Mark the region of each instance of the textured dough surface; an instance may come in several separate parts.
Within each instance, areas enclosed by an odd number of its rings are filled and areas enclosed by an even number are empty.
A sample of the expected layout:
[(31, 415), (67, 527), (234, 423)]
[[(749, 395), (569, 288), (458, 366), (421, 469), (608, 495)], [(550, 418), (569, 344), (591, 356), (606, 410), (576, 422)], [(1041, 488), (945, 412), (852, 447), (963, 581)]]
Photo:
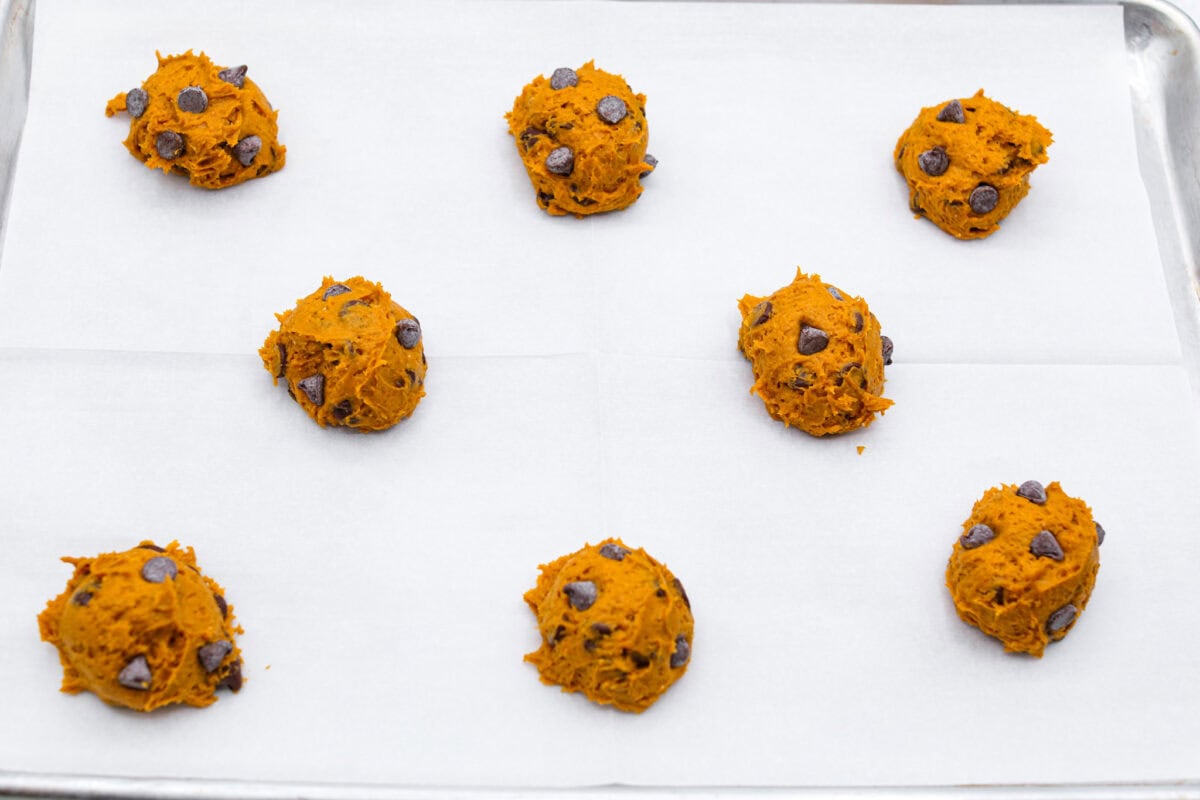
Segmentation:
[[(164, 57), (158, 53), (158, 68), (140, 87), (149, 95), (146, 110), (140, 117), (131, 117), (130, 133), (124, 143), (131, 154), (148, 167), (187, 176), (193, 185), (211, 189), (224, 188), (283, 169), (287, 149), (278, 142), (277, 114), (257, 85), (247, 76), (241, 88), (218, 77), (223, 67), (215, 66), (203, 52), (196, 57), (190, 50), (186, 54)], [(207, 108), (200, 114), (182, 110), (177, 102), (180, 92), (189, 87), (200, 87), (207, 98)], [(163, 158), (156, 144), (160, 134), (170, 131), (180, 135), (183, 141), (183, 151), (173, 158)], [(249, 163), (244, 166), (234, 153), (234, 149), (241, 141), (256, 135), (261, 142), (261, 148)], [(108, 101), (105, 112), (110, 117), (119, 112), (128, 112), (127, 102), (128, 92), (123, 92)]]
[[(739, 348), (752, 365), (755, 378), (751, 391), (762, 399), (770, 416), (815, 436), (842, 433), (865, 426), (894, 403), (882, 397), (885, 360), (880, 325), (862, 298), (854, 297), (821, 280), (820, 275), (807, 275), (798, 269), (794, 282), (766, 297), (746, 295), (738, 303), (743, 320), (739, 332)], [(827, 335), (828, 343), (818, 351), (806, 355), (801, 350), (802, 327), (811, 327)]]
[[(666, 567), (640, 549), (629, 549), (618, 539), (609, 539), (541, 566), (537, 585), (523, 596), (536, 616), (543, 640), (539, 649), (524, 658), (538, 667), (542, 683), (561, 686), (564, 692), (581, 692), (595, 703), (610, 704), (623, 711), (642, 712), (687, 671), (693, 633), (693, 620), (689, 600), (681, 584)], [(594, 586), (594, 602), (581, 610), (586, 592), (570, 589), (586, 581)]]
[[(1085, 608), (1093, 588), (1099, 567), (1099, 534), (1090, 509), (1084, 502), (1066, 495), (1056, 481), (1045, 487), (1046, 502), (1041, 505), (1017, 494), (1018, 485), (1004, 485), (990, 489), (975, 503), (970, 516), (963, 524), (964, 538), (975, 525), (984, 524), (994, 532), (994, 539), (973, 547), (965, 547), (962, 539), (955, 543), (947, 568), (946, 581), (960, 619), (1001, 640), (1007, 651), (1027, 653), (1041, 658), (1047, 643), (1065, 637)], [(1032, 552), (1033, 539), (1048, 530), (1061, 548), (1062, 561)], [(1050, 631), (1050, 617), (1070, 604), (1076, 610), (1072, 618), (1060, 628)]]
[[(237, 691), (242, 685), (240, 651), (233, 637), (243, 631), (235, 624), (231, 606), (225, 603), (223, 588), (197, 568), (193, 550), (173, 542), (163, 549), (147, 541), (129, 551), (102, 554), (94, 558), (62, 558), (75, 569), (63, 593), (50, 601), (38, 617), (41, 639), (57, 646), (64, 673), (61, 690), (72, 694), (89, 690), (108, 703), (146, 712), (175, 702), (202, 707), (215, 703), (215, 690), (221, 686)], [(130, 688), (119, 681), (123, 671), (140, 656), (148, 667), (148, 686), (143, 689)], [(176, 572), (155, 583), (142, 575), (151, 559), (169, 559)], [(203, 663), (202, 652), (209, 660), (208, 667)]]
[(342, 426), (366, 432), (386, 429), (412, 414), (424, 394), (426, 367), (420, 323), (378, 284), (356, 276), (340, 283), (327, 276), (318, 290), (297, 301), (296, 308), (276, 315), (281, 326), (269, 334), (258, 354), (277, 385), (282, 378), (290, 394), (308, 415), (322, 426)]
[[(899, 138), (894, 153), (896, 167), (908, 183), (911, 211), (926, 217), (944, 231), (960, 239), (983, 238), (996, 231), (1000, 223), (1029, 191), (1029, 176), (1036, 167), (1048, 160), (1047, 149), (1052, 141), (1051, 132), (1041, 125), (1034, 116), (1020, 114), (984, 96), (982, 88), (975, 96), (958, 100), (965, 119), (963, 123), (937, 120), (947, 103), (922, 109), (914, 122)], [(972, 192), (982, 184), (992, 186), (998, 192), (998, 201), (992, 210), (980, 214), (969, 205)], [(944, 174), (932, 175), (921, 168), (920, 155), (941, 147), (949, 161)]]
[[(577, 85), (553, 90), (550, 80), (540, 75), (522, 89), (506, 119), (536, 193), (538, 205), (552, 215), (585, 215), (622, 209), (636, 201), (642, 192), (641, 177), (655, 168), (646, 159), (648, 125), (645, 116), (645, 95), (634, 93), (622, 77), (595, 68), (591, 61), (576, 69)], [(621, 99), (628, 112), (616, 125), (605, 121), (597, 114), (597, 104), (609, 94)], [(569, 147), (574, 155), (573, 169), (566, 175), (552, 173), (545, 164), (548, 156), (559, 147)]]

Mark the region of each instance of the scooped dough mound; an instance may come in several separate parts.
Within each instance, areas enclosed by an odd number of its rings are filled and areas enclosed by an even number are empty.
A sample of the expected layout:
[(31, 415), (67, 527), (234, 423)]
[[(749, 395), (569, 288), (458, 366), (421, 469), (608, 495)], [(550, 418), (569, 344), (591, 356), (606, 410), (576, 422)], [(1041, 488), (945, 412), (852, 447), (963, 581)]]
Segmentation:
[(649, 132), (645, 114), (645, 95), (635, 94), (622, 77), (595, 68), (592, 61), (575, 70), (559, 67), (549, 79), (540, 75), (525, 87), (506, 117), (520, 155), (536, 191), (537, 204), (551, 215), (573, 214), (578, 217), (625, 208), (637, 200), (642, 191), (641, 178), (653, 171), (658, 161), (646, 153)]
[(158, 69), (140, 86), (117, 95), (106, 104), (106, 116), (126, 111), (131, 117), (130, 132), (124, 144), (131, 154), (148, 167), (186, 176), (193, 185), (211, 189), (224, 188), (280, 170), (284, 167), (286, 148), (278, 142), (277, 114), (255, 83), (247, 75), (245, 65), (226, 68), (215, 66), (203, 52), (197, 57), (190, 51), (182, 55), (158, 57)]
[(798, 270), (794, 282), (767, 297), (746, 295), (738, 302), (742, 318), (738, 343), (741, 351), (752, 364), (755, 381), (750, 391), (762, 399), (770, 416), (815, 436), (843, 433), (871, 424), (876, 416), (894, 404), (882, 396), (885, 364), (891, 364), (892, 341), (880, 333), (880, 324), (863, 300)]
[(1064, 493), (1057, 481), (1044, 487), (1034, 480), (1019, 485), (1007, 485), (991, 488), (975, 503), (970, 516), (963, 524), (963, 534), (954, 545), (945, 577), (958, 614), (964, 621), (1001, 640), (1007, 651), (1042, 656), (1047, 643), (1064, 638), (1077, 622), (1090, 597), (1099, 567), (1099, 547), (1104, 538), (1104, 529), (1096, 523), (1087, 504)]
[(423, 395), (427, 367), (420, 321), (393, 300), (381, 285), (357, 276), (339, 283), (327, 276), (319, 289), (297, 302), (296, 308), (276, 315), (280, 326), (269, 334), (258, 354), (277, 384), (283, 378), (290, 394), (312, 419), (322, 426), (343, 426), (365, 432), (387, 429), (412, 414)]
[(686, 671), (691, 655), (693, 624), (690, 602), (679, 580), (665, 567), (641, 549), (630, 549), (618, 539), (609, 539), (543, 565), (536, 586), (523, 596), (536, 616), (543, 640), (539, 649), (524, 658), (538, 667), (543, 683), (561, 686), (564, 692), (580, 692), (596, 703), (612, 705), (623, 711), (642, 712), (652, 704)]
[(64, 592), (49, 602), (38, 618), (41, 638), (57, 647), (64, 672), (62, 692), (91, 691), (106, 702), (144, 712), (177, 702), (200, 707), (213, 704), (218, 687), (237, 691), (242, 687), (241, 655), (234, 636), (241, 633), (221, 587), (197, 568), (193, 551), (174, 542), (164, 548), (147, 541), (125, 552), (103, 554), (93, 558), (62, 558), (75, 568)]
[(1028, 192), (1030, 175), (1036, 167), (1048, 160), (1047, 150), (1053, 135), (1032, 116), (1020, 114), (984, 96), (982, 89), (974, 96), (922, 109), (915, 121), (901, 136), (894, 151), (895, 164), (908, 184), (912, 212), (925, 216), (944, 231), (960, 239), (984, 238), (997, 230), (999, 224)]

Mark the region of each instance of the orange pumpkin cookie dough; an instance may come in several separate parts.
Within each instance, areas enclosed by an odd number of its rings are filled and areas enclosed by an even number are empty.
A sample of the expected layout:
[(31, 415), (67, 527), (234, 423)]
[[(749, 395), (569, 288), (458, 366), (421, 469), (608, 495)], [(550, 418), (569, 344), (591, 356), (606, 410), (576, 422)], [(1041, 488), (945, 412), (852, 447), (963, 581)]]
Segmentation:
[(641, 179), (654, 169), (658, 160), (646, 153), (648, 137), (644, 94), (635, 94), (622, 77), (595, 68), (592, 61), (575, 70), (565, 67), (555, 70), (550, 79), (538, 75), (519, 95), (505, 118), (536, 192), (537, 204), (551, 215), (573, 214), (577, 217), (626, 208), (637, 200), (642, 191)]
[(295, 309), (276, 315), (281, 327), (270, 333), (258, 354), (277, 384), (283, 378), (291, 396), (320, 425), (342, 426), (362, 431), (384, 430), (411, 415), (425, 393), (423, 387), (427, 368), (420, 322), (395, 302), (380, 285), (356, 276), (340, 283), (327, 276), (318, 290), (298, 300)]
[(950, 557), (945, 578), (958, 614), (964, 621), (1001, 640), (1007, 651), (1042, 656), (1046, 643), (1064, 638), (1085, 608), (1093, 588), (1099, 567), (1099, 545), (1104, 541), (1104, 530), (1093, 518), (1090, 508), (1082, 501), (1066, 495), (1056, 481), (1044, 487), (1036, 481), (990, 488), (975, 504)]
[(909, 186), (911, 211), (926, 217), (944, 231), (960, 239), (984, 238), (997, 230), (999, 224), (1029, 191), (1029, 176), (1036, 167), (1049, 159), (1046, 152), (1053, 135), (1032, 116), (1020, 114), (984, 96), (982, 89), (973, 96), (922, 109), (915, 121), (899, 138), (894, 152), (895, 164)]
[(536, 586), (523, 596), (535, 614), (544, 640), (539, 649), (524, 658), (538, 667), (543, 684), (560, 685), (564, 692), (580, 692), (596, 703), (612, 705), (622, 711), (641, 712), (654, 703), (687, 669), (692, 647), (693, 621), (689, 600), (680, 581), (665, 567), (641, 549), (630, 549), (618, 539), (609, 539), (543, 565)]
[(214, 65), (203, 52), (197, 57), (190, 51), (181, 55), (163, 57), (158, 53), (158, 68), (141, 86), (115, 96), (107, 104), (105, 114), (110, 117), (123, 110), (131, 116), (130, 132), (124, 144), (131, 154), (148, 167), (187, 176), (193, 185), (210, 189), (225, 188), (284, 168), (286, 148), (278, 142), (277, 114), (255, 83), (246, 76), (246, 66), (223, 68)]
[(842, 433), (866, 426), (894, 403), (882, 397), (885, 364), (891, 364), (893, 341), (880, 333), (880, 324), (863, 299), (851, 296), (836, 287), (822, 282), (819, 275), (808, 276), (798, 269), (794, 282), (765, 298), (747, 295), (738, 302), (742, 318), (738, 341), (739, 348), (752, 365), (755, 378), (751, 391), (762, 399), (770, 416), (815, 436)]
[(125, 552), (103, 554), (93, 558), (62, 558), (75, 568), (64, 592), (49, 602), (38, 618), (41, 639), (57, 646), (64, 673), (61, 691), (74, 694), (87, 689), (108, 703), (146, 712), (175, 702), (201, 707), (213, 704), (218, 687), (238, 691), (242, 687), (241, 655), (234, 636), (243, 632), (236, 624), (221, 587), (197, 568), (193, 550), (173, 542), (164, 548), (147, 541)]

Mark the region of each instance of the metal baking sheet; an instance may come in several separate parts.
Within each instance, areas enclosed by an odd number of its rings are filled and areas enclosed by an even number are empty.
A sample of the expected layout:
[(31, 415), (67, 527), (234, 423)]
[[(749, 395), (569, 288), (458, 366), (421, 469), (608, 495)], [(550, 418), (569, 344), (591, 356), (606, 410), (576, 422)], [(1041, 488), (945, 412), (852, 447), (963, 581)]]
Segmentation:
[[(1142, 171), (1151, 203), (1164, 270), (1176, 316), (1185, 363), (1194, 389), (1200, 356), (1195, 280), (1196, 272), (1197, 167), (1193, 153), (1197, 116), (1196, 29), (1185, 16), (1165, 4), (1125, 5), (1126, 30), (1132, 94)], [(538, 788), (532, 777), (528, 789), (501, 788), (493, 790), (463, 787), (263, 782), (208, 780), (146, 779), (0, 771), (0, 789), (11, 796), (132, 797), (444, 797), (474, 794), (483, 797), (556, 796), (565, 790)], [(732, 788), (619, 786), (573, 790), (578, 796), (657, 797), (674, 795), (731, 797), (793, 795), (841, 797), (979, 797), (1166, 798), (1200, 798), (1200, 784), (1191, 776), (1180, 782), (1151, 784), (1020, 786), (903, 786)], [(14, 53), (29, 55), (31, 13), (26, 5), (9, 1), (4, 18), (9, 26), (0, 63), (5, 65), (5, 94), (18, 108), (26, 70), (10, 72), (7, 66)], [(623, 377), (619, 369), (607, 374), (613, 380)], [(18, 75), (15, 89), (7, 76)], [(11, 165), (0, 174), (11, 175)], [(53, 375), (44, 378), (52, 386)]]

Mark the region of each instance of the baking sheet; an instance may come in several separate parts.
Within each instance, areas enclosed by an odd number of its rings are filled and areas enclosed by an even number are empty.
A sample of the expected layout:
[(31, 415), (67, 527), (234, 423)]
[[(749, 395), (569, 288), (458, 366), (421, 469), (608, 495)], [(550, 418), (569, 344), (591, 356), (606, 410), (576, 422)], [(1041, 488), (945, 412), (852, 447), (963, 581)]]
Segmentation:
[[(221, 302), (156, 329), (157, 309), (203, 272), (170, 272), (153, 290), (121, 270), (129, 289), (111, 305), (81, 302), (70, 284), (9, 287), (11, 238), (0, 267), (0, 299), (45, 298), (76, 335), (40, 322), (41, 344), (187, 353), (27, 351), (29, 329), (5, 331), (0, 408), (31, 409), (38, 423), (0, 433), (0, 453), (30, 453), (5, 474), (5, 554), (0, 566), (0, 685), (20, 687), (12, 718), (34, 720), (0, 745), (0, 771), (428, 785), (915, 785), (932, 783), (1103, 782), (1196, 779), (1196, 645), (1172, 637), (1196, 626), (1187, 593), (1197, 545), (1188, 536), (1198, 472), (1195, 424), (1168, 307), (1143, 251), (1108, 265), (1073, 293), (1042, 294), (1075, 260), (1029, 267), (1040, 249), (988, 262), (993, 244), (1015, 238), (1016, 214), (986, 247), (950, 241), (927, 224), (900, 215), (912, 234), (904, 248), (902, 230), (850, 236), (849, 215), (836, 214), (800, 192), (783, 205), (751, 198), (719, 218), (684, 218), (699, 164), (730, 188), (744, 166), (697, 160), (669, 183), (662, 148), (677, 114), (654, 111), (661, 90), (621, 66), (636, 89), (650, 93), (653, 149), (665, 165), (633, 210), (601, 220), (548, 220), (534, 206), (501, 124), (490, 177), (508, 176), (503, 204), (469, 200), (478, 213), (439, 227), (441, 247), (423, 237), (445, 206), (411, 203), (384, 231), (402, 230), (418, 253), (444, 255), (395, 266), (396, 245), (335, 210), (336, 229), (364, 232), (330, 244), (327, 234), (278, 230), (249, 245), (267, 272), (289, 263), (289, 293), (263, 302), (263, 315), (243, 297), (255, 293), (255, 274), (212, 282)], [(37, 642), (33, 617), (68, 571), (56, 556), (114, 548), (143, 536), (177, 536), (198, 548), (204, 567), (229, 588), (247, 634), (249, 684), (237, 698), (146, 718), (56, 694), (54, 650)], [(518, 657), (537, 643), (531, 617), (518, 598), (535, 578), (535, 563), (612, 533), (648, 547), (684, 579), (698, 611), (696, 661), (683, 681), (639, 718), (597, 708), (540, 685)], [(972, 501), (996, 481), (1061, 478), (1070, 492), (1089, 499), (1109, 531), (1100, 583), (1085, 619), (1041, 662), (1008, 656), (955, 618), (940, 584), (945, 556)], [(380, 263), (382, 279), (427, 325), (431, 393), (410, 422), (378, 438), (314, 429), (249, 355), (267, 327), (259, 320), (310, 289), (312, 266)], [(871, 429), (843, 439), (814, 441), (771, 422), (748, 393), (749, 369), (733, 349), (734, 302), (742, 292), (768, 292), (789, 279), (797, 261), (867, 298), (904, 355), (889, 371), (888, 393), (899, 404)], [(738, 47), (750, 64), (816, 70), (825, 64), (809, 50), (773, 53), (779, 30), (718, 7), (637, 5), (652, 14), (684, 13), (713, 57)], [(608, 47), (663, 76), (671, 94), (689, 89), (667, 79), (680, 65), (702, 68), (681, 32), (690, 29), (640, 16), (667, 68), (625, 46), (594, 18), (537, 51)], [(1017, 12), (1061, 14), (1063, 10), (906, 8), (889, 10), (906, 28), (937, 12), (976, 32), (1039, 28)], [(901, 113), (873, 177), (889, 184), (891, 213), (905, 201), (889, 147), (927, 91), (894, 101)], [(486, 56), (496, 41), (473, 26), (502, 4), (455, 18), (447, 43), (468, 41)], [(871, 43), (874, 10), (820, 24), (824, 11), (800, 21)], [(1041, 28), (1079, 24), (1115, 46), (1120, 15), (1064, 16)], [(1138, 236), (1136, 190), (1130, 225), (1088, 231), (1102, 256)], [(173, 183), (137, 167), (118, 146), (129, 196)], [(849, 70), (873, 102), (868, 80), (890, 82), (872, 47)], [(501, 113), (531, 72), (527, 46), (501, 91)], [(1098, 329), (1094, 316), (1116, 311), (1134, 320), (1132, 340)], [(679, 123), (670, 151), (685, 160), (693, 139), (715, 134)], [(1019, 214), (1049, 193), (1043, 182), (1061, 162), (1054, 148)], [(265, 257), (307, 235), (310, 254), (284, 262)], [(1013, 92), (1054, 129), (1062, 152), (1063, 130), (1031, 100), (1032, 85)], [(455, 248), (473, 253), (468, 266), (432, 271)], [(217, 345), (231, 330), (255, 330), (250, 347)], [(987, 745), (963, 754), (961, 730), (982, 731)], [(362, 35), (381, 5), (341, 24)], [(179, 344), (206, 330), (214, 355)], [(507, 214), (518, 232), (493, 232), (489, 219)], [(88, 308), (108, 308), (109, 343)], [(297, 209), (296, 185), (270, 202)], [(1067, 169), (1071, 197), (1089, 171)], [(1021, 278), (1017, 287), (987, 278), (1000, 271)], [(1123, 149), (1122, 123), (1103, 129)], [(1102, 54), (1096, 70), (1106, 81), (1114, 68)], [(922, 286), (913, 274), (955, 276)], [(260, 183), (265, 188), (296, 166), (296, 144), (287, 170)], [(851, 278), (823, 264), (842, 257)]]

